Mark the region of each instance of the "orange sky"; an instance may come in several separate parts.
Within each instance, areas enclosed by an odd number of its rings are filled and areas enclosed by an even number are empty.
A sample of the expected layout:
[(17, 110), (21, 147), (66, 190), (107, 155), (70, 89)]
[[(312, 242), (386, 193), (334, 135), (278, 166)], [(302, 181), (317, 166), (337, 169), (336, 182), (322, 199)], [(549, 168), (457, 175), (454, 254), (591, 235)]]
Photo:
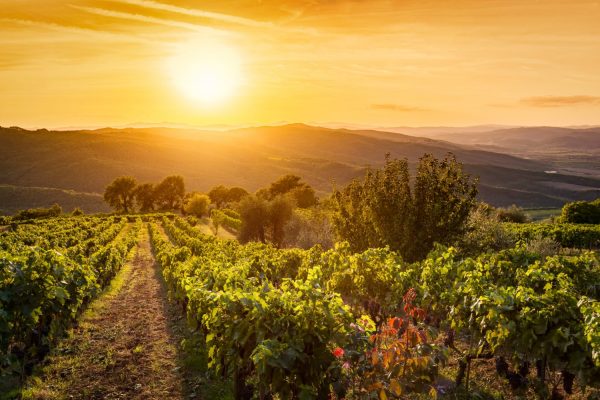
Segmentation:
[[(451, 1), (333, 0), (105, 0), (0, 0), (0, 126), (17, 125), (27, 127), (114, 126), (141, 123), (214, 124), (243, 125), (283, 122), (342, 122), (383, 126), (416, 125), (465, 125), (487, 123), (538, 125), (600, 124), (600, 1), (455, 0)], [(242, 77), (232, 96), (217, 104), (204, 103), (183, 94), (166, 65), (180, 46), (199, 36), (206, 42), (224, 43), (239, 56)]]

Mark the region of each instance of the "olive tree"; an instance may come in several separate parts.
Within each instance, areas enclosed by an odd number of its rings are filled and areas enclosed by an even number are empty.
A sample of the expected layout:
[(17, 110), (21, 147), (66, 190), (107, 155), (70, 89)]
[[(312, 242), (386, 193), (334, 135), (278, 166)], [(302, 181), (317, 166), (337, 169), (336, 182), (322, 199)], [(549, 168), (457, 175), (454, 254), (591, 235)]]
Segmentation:
[(111, 184), (106, 187), (104, 194), (104, 200), (113, 208), (118, 212), (128, 213), (133, 210), (133, 205), (135, 190), (137, 184), (135, 178), (128, 176), (123, 176), (115, 179)]
[(182, 208), (185, 195), (185, 186), (183, 177), (179, 176), (169, 176), (157, 185), (154, 192), (155, 200), (161, 210), (176, 210)]

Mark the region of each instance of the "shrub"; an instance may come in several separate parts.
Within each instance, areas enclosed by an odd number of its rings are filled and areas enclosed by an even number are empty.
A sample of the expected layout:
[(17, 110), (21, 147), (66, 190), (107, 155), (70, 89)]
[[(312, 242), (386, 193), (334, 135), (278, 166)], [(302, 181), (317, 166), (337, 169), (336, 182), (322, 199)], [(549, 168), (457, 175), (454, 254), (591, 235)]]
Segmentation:
[(577, 202), (568, 203), (562, 208), (561, 221), (566, 223), (587, 224), (600, 224), (600, 198), (592, 202), (579, 201)]
[(505, 228), (492, 208), (484, 204), (477, 207), (470, 215), (467, 224), (467, 232), (458, 240), (456, 244), (461, 254), (466, 255), (473, 256), (490, 251), (497, 251), (512, 247), (516, 244), (516, 239), (515, 235)]
[(549, 256), (555, 255), (560, 253), (561, 248), (561, 244), (549, 237), (544, 237), (539, 235), (528, 241), (526, 247), (529, 252), (540, 255), (544, 259)]
[(210, 199), (207, 195), (201, 194), (194, 194), (187, 202), (184, 207), (185, 212), (192, 215), (200, 218), (207, 214), (210, 203)]
[(284, 247), (291, 247), (307, 249), (319, 244), (323, 249), (329, 249), (333, 247), (334, 243), (334, 235), (329, 216), (323, 211), (316, 208), (311, 209), (298, 209), (294, 210), (292, 217), (284, 227), (285, 237)]
[(499, 221), (503, 222), (524, 223), (529, 222), (529, 218), (522, 208), (515, 206), (517, 205), (513, 205), (508, 208), (500, 208), (496, 211)]
[(80, 216), (84, 215), (84, 213), (82, 209), (78, 207), (77, 207), (71, 212), (72, 216)]
[(38, 208), (22, 210), (17, 213), (13, 219), (16, 220), (22, 220), (42, 218), (48, 218), (55, 217), (59, 216), (62, 212), (62, 208), (58, 204), (54, 204), (49, 208)]

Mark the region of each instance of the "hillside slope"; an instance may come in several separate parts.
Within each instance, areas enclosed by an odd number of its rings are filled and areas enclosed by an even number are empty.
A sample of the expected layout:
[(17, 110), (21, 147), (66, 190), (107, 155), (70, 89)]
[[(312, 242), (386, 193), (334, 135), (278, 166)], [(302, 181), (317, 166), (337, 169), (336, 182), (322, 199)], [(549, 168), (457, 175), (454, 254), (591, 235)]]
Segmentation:
[(96, 193), (84, 193), (68, 190), (54, 188), (36, 187), (23, 187), (0, 184), (0, 215), (5, 214), (12, 214), (21, 209), (26, 208), (48, 207), (54, 204), (59, 204), (63, 208), (63, 212), (70, 212), (77, 207), (81, 208), (84, 212), (89, 213), (107, 212), (111, 210), (104, 201), (101, 195)]
[(545, 127), (525, 127), (505, 129), (497, 129), (484, 132), (475, 132), (458, 128), (454, 131), (447, 131), (427, 132), (428, 137), (438, 140), (445, 140), (458, 145), (467, 145), (491, 151), (504, 153), (535, 160), (545, 163), (553, 169), (563, 173), (600, 178), (600, 127)]
[(118, 175), (132, 175), (142, 182), (157, 181), (170, 174), (184, 175), (189, 190), (206, 190), (217, 184), (238, 185), (254, 191), (284, 174), (293, 173), (301, 176), (321, 192), (330, 192), (333, 184), (342, 185), (363, 173), (365, 167), (381, 165), (385, 154), (408, 159), (412, 166), (425, 152), (441, 157), (451, 150), (471, 173), (481, 177), (482, 199), (496, 205), (518, 204), (529, 207), (558, 206), (568, 200), (593, 198), (600, 193), (600, 180), (543, 172), (551, 168), (548, 163), (441, 141), (380, 131), (332, 129), (295, 124), (283, 126), (250, 128), (221, 132), (180, 129), (152, 128), (130, 129), (104, 129), (92, 131), (28, 131), (16, 128), (0, 128), (0, 184), (27, 187), (47, 187), (73, 190), (88, 193), (99, 193)]

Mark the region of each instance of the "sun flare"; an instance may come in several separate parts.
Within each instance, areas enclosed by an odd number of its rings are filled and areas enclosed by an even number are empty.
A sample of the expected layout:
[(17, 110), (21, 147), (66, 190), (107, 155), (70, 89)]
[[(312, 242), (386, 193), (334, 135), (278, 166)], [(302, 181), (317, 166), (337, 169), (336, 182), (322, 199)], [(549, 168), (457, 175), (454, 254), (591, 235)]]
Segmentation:
[(220, 104), (234, 96), (240, 87), (242, 80), (242, 69), (240, 53), (233, 46), (219, 41), (209, 41), (200, 39), (183, 43), (177, 46), (175, 51), (168, 61), (169, 74), (176, 88), (188, 99), (207, 105)]

